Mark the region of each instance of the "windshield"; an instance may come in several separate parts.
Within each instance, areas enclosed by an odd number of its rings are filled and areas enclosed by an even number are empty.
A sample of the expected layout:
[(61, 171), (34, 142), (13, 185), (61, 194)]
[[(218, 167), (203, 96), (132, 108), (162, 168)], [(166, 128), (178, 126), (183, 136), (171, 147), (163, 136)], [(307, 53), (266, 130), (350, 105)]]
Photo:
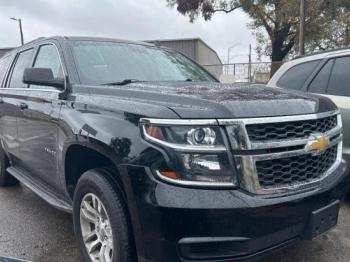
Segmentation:
[(216, 81), (211, 75), (186, 57), (178, 53), (162, 49), (158, 47), (127, 43), (88, 41), (74, 41), (72, 49), (74, 58), (78, 69), (78, 73), (82, 84), (105, 84), (119, 82), (128, 79), (143, 81), (197, 81), (212, 82)]

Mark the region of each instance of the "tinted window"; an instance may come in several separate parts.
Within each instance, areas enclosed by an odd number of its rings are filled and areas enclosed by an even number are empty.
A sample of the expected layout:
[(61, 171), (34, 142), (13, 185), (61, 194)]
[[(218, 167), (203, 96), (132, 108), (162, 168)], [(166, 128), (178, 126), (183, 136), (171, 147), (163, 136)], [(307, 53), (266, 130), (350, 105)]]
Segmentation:
[(321, 61), (317, 60), (316, 61), (308, 62), (297, 65), (291, 68), (278, 80), (277, 85), (277, 86), (286, 88), (291, 89), (298, 90), (302, 89), (303, 86), (305, 82), (316, 67), (319, 63)]
[(344, 58), (340, 58), (336, 59), (333, 69), (328, 88), (327, 93), (333, 95), (346, 96), (350, 96), (350, 57), (342, 57)]
[(0, 88), (1, 86), (1, 85), (4, 79), (6, 72), (8, 68), (9, 58), (9, 56), (6, 57), (1, 59), (0, 60)]
[(27, 85), (23, 83), (22, 78), (23, 80), (23, 75), (25, 67), (26, 68), (31, 67), (31, 62), (33, 51), (33, 49), (32, 49), (19, 53), (17, 60), (13, 69), (9, 87), (14, 88), (23, 88), (27, 87)]
[(311, 92), (324, 94), (326, 91), (328, 84), (334, 60), (331, 60), (326, 63), (313, 80), (309, 87), (309, 91)]
[[(59, 55), (56, 47), (55, 46), (50, 44), (51, 45), (44, 45), (40, 47), (37, 56), (35, 60), (34, 67), (39, 68), (50, 68), (52, 71), (55, 78), (63, 78), (63, 73), (62, 69)], [(29, 87), (34, 88), (41, 88), (48, 89), (46, 88), (54, 89), (56, 89), (52, 87), (32, 85)]]
[(85, 84), (102, 84), (121, 81), (127, 79), (134, 79), (144, 81), (184, 81), (188, 79), (195, 81), (214, 81), (216, 80), (200, 67), (179, 53), (168, 51), (158, 47), (127, 43), (105, 42), (76, 41), (72, 43), (73, 45), (73, 53), (81, 82)]

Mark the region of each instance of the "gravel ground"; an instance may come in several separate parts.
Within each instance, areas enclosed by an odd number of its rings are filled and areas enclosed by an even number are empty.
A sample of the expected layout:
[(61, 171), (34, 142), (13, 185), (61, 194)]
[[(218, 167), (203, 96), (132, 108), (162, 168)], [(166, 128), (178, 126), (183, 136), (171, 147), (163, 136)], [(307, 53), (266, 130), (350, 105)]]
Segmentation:
[[(29, 190), (22, 186), (17, 186), (10, 188), (0, 188), (0, 256), (17, 258), (41, 262), (67, 262), (80, 261), (77, 245), (73, 233), (72, 219), (71, 215), (58, 211), (42, 200)], [(346, 262), (350, 261), (350, 205), (343, 203), (340, 216), (339, 226), (324, 236), (313, 242), (304, 242), (274, 254), (266, 259), (262, 262)], [(0, 258), (0, 262), (6, 261)]]

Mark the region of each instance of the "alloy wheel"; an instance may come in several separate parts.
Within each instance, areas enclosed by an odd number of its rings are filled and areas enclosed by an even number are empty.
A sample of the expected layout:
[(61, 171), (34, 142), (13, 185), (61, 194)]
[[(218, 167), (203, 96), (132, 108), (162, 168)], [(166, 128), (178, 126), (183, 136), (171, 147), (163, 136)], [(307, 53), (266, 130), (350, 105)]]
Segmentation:
[(86, 194), (82, 200), (80, 208), (80, 223), (82, 236), (86, 249), (91, 261), (96, 262), (111, 262), (113, 258), (113, 240), (113, 236), (110, 219), (109, 218), (105, 207), (100, 199), (95, 195), (91, 193)]

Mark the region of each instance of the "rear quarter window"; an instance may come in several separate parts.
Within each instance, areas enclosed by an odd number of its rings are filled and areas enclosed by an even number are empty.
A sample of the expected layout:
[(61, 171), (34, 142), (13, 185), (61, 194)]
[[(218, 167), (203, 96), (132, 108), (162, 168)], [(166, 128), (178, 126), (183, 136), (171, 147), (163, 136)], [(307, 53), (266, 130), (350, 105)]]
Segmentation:
[(320, 62), (320, 60), (314, 60), (316, 61), (307, 62), (300, 64), (296, 65), (285, 72), (282, 76), (277, 82), (277, 86), (284, 88), (297, 90), (301, 90), (304, 84), (316, 67)]
[(310, 85), (309, 86), (309, 92), (323, 94), (325, 95), (328, 84), (331, 73), (333, 67), (334, 59), (332, 59), (327, 62), (318, 73), (312, 81)]
[(350, 57), (340, 57), (342, 58), (337, 58), (334, 64), (332, 73), (329, 82), (327, 93), (331, 95), (344, 96), (350, 97)]

